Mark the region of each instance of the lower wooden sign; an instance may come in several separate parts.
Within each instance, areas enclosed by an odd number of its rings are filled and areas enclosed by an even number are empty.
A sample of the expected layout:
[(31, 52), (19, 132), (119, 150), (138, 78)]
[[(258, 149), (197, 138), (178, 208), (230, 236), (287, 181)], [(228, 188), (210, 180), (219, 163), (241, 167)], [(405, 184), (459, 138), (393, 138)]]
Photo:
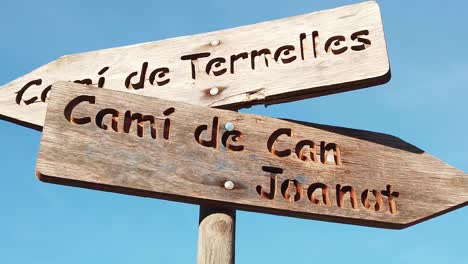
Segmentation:
[(321, 220), (397, 229), (406, 227), (446, 212), (466, 205), (468, 200), (468, 178), (466, 174), (446, 164), (396, 137), (372, 132), (290, 121), (203, 107), (64, 82), (54, 85), (49, 103), (37, 165), (37, 175), (42, 181), (114, 192), (194, 203), (210, 203), (239, 209)]

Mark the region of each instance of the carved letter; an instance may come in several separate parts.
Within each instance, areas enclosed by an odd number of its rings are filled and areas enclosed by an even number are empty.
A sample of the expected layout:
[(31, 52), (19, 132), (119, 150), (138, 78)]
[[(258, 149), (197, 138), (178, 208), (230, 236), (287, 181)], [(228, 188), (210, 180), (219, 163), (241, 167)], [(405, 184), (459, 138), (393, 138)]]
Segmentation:
[(332, 47), (330, 47), (333, 43), (334, 45), (334, 46), (338, 47), (342, 44), (340, 43), (346, 41), (346, 38), (343, 36), (334, 36), (327, 40), (327, 41), (325, 45), (325, 51), (328, 53), (331, 48), (332, 53), (336, 55), (338, 55), (343, 53), (349, 48), (345, 46), (345, 47), (338, 48), (336, 49)]
[(107, 131), (108, 127), (104, 122), (104, 117), (107, 115), (112, 115), (111, 120), (111, 124), (113, 131), (118, 132), (119, 118), (119, 113), (116, 109), (107, 108), (102, 110), (101, 110), (97, 113), (95, 122), (98, 127), (103, 129)]
[(363, 31), (359, 31), (352, 34), (350, 38), (354, 41), (358, 40), (357, 41), (363, 44), (359, 45), (356, 45), (351, 47), (352, 50), (356, 51), (360, 51), (365, 49), (369, 46), (371, 45), (371, 41), (368, 39), (362, 37), (360, 37), (364, 35), (365, 36), (369, 35), (369, 31), (367, 30), (361, 30)]
[(336, 165), (342, 165), (341, 154), (341, 149), (338, 145), (334, 143), (330, 143), (326, 144), (322, 140), (321, 145), (321, 151), (320, 149), (321, 157), (321, 161), (323, 164), (327, 164), (328, 162), (328, 158), (330, 150), (331, 151), (333, 151), (334, 159)]
[[(274, 55), (274, 59), (277, 63), (281, 55), (289, 56), (291, 52), (295, 50), (295, 47), (292, 45), (284, 45), (286, 46), (282, 46), (277, 49)], [(296, 61), (297, 55), (296, 57), (295, 55), (288, 58), (281, 58), (281, 61), (285, 64), (287, 64), (293, 62), (295, 59)]]
[(267, 147), (270, 153), (279, 157), (286, 157), (290, 155), (291, 153), (291, 149), (282, 150), (282, 151), (277, 150), (274, 148), (274, 144), (279, 137), (283, 134), (289, 136), (287, 137), (291, 137), (292, 133), (291, 129), (282, 128), (273, 132), (271, 136), (269, 138), (267, 143)]
[(48, 99), (48, 96), (50, 91), (52, 87), (52, 85), (47, 86), (42, 92), (41, 95), (41, 101), (44, 102)]
[(206, 125), (202, 125), (197, 127), (194, 134), (195, 138), (196, 141), (200, 144), (206, 147), (210, 147), (217, 148), (218, 140), (219, 122), (218, 117), (214, 117), (213, 120), (211, 135), (211, 140), (208, 141), (201, 138), (201, 135), (203, 131), (208, 130), (208, 126)]
[[(99, 88), (103, 88), (105, 83), (105, 77), (100, 77), (98, 81), (98, 86)], [(105, 67), (101, 69), (98, 73), (98, 75), (101, 75), (105, 73), (109, 68), (110, 67)]]
[(37, 86), (42, 84), (42, 79), (39, 79), (28, 82), (23, 88), (22, 88), (17, 92), (16, 101), (17, 104), (20, 105), (22, 99), (26, 106), (27, 105), (34, 103), (35, 103), (38, 98), (39, 97), (35, 96), (27, 100), (23, 100), (22, 98), (27, 89), (28, 89), (33, 85), (37, 85)]
[(312, 34), (312, 44), (313, 48), (314, 58), (317, 58), (318, 54), (319, 40), (319, 35), (318, 31), (313, 31)]
[[(171, 121), (169, 118), (166, 118), (164, 122), (164, 126), (163, 137), (165, 140), (169, 140), (170, 139), (170, 135)], [(166, 116), (168, 116), (175, 112), (175, 108), (171, 107), (167, 109), (162, 113)]]
[(74, 83), (76, 83), (86, 85), (92, 85), (92, 80), (88, 78), (80, 80), (75, 80)]
[(90, 117), (76, 118), (72, 115), (72, 112), (76, 106), (82, 102), (88, 102), (91, 104), (95, 104), (95, 96), (91, 96), (81, 95), (71, 100), (66, 106), (64, 110), (64, 115), (66, 119), (67, 120), (71, 123), (80, 125), (85, 124), (91, 122), (91, 118)]
[(159, 86), (163, 86), (171, 81), (169, 80), (171, 79), (160, 80), (163, 78), (169, 73), (169, 68), (165, 67), (162, 68), (155, 69), (155, 70), (150, 74), (149, 81), (151, 85), (155, 85), (154, 84), (156, 78), (157, 76), (160, 81), (158, 81), (156, 80), (157, 85)]
[(136, 90), (143, 88), (144, 88), (144, 84), (146, 77), (146, 73), (148, 65), (148, 62), (144, 62), (142, 66), (142, 68), (139, 81), (137, 82), (139, 83), (131, 83), (131, 79), (139, 74), (138, 73), (137, 71), (136, 71), (129, 74), (125, 81), (125, 85), (127, 89), (132, 88)]
[[(217, 70), (215, 70), (216, 68), (220, 68), (225, 62), (226, 64), (226, 59), (225, 59), (221, 57), (216, 57), (218, 58), (214, 58), (209, 61), (206, 67), (206, 74), (208, 74), (208, 75), (212, 72), (214, 76), (219, 76), (227, 72), (227, 70), (226, 68), (222, 68)], [(212, 70), (213, 66), (214, 66), (215, 69)]]
[(185, 55), (181, 57), (181, 60), (191, 60), (191, 69), (192, 79), (196, 79), (196, 70), (194, 62), (195, 61), (200, 58), (208, 57), (212, 54), (208, 52), (204, 52), (206, 53), (202, 53), (187, 55)]
[(306, 154), (305, 156), (304, 150), (305, 146), (309, 146), (310, 150), (309, 152), (310, 160), (314, 161), (315, 163), (317, 160), (317, 155), (316, 157), (317, 148), (316, 144), (312, 141), (308, 140), (303, 140), (299, 142), (298, 142), (295, 148), (295, 152), (298, 158), (304, 161), (306, 161), (309, 159)]
[(232, 141), (234, 142), (238, 142), (240, 138), (241, 134), (241, 132), (237, 130), (232, 130), (234, 131), (227, 131), (223, 134), (222, 139), (222, 143), (224, 146), (226, 148), (233, 151), (241, 151), (245, 148), (244, 147), (243, 145), (233, 145), (230, 143), (228, 143), (228, 140), (231, 135), (232, 137)]
[(337, 203), (338, 207), (343, 208), (344, 206), (344, 197), (347, 192), (349, 192), (350, 196), (350, 201), (353, 209), (358, 209), (358, 203), (356, 198), (356, 194), (354, 188), (351, 186), (345, 186), (341, 187), (340, 183), (336, 185), (337, 199)]
[(151, 137), (156, 140), (157, 134), (157, 130), (154, 116), (150, 115), (143, 115), (140, 113), (133, 113), (132, 115), (131, 111), (126, 111), (125, 113), (123, 130), (125, 134), (130, 132), (131, 125), (135, 119), (137, 122), (137, 134), (139, 137), (143, 137), (144, 135), (145, 122), (149, 122)]
[(387, 197), (389, 206), (389, 210), (391, 214), (396, 214), (397, 212), (397, 208), (396, 203), (394, 198), (398, 198), (399, 196), (399, 192), (395, 192), (392, 185), (387, 185), (387, 186), (386, 190), (381, 191), (381, 194)]
[(281, 174), (283, 173), (283, 169), (276, 167), (274, 167), (262, 166), (262, 170), (271, 174), (270, 179), (270, 192), (268, 193), (264, 191), (262, 186), (261, 185), (257, 185), (256, 189), (258, 194), (263, 198), (267, 199), (272, 200), (275, 198), (277, 187), (277, 174)]
[[(298, 201), (302, 199), (303, 195), (303, 184), (299, 182), (299, 181), (295, 179), (293, 180), (288, 179), (284, 181), (281, 187), (281, 191), (283, 196), (287, 201), (292, 202), (293, 200), (297, 202)], [(290, 183), (293, 182), (293, 184), (295, 187), (295, 192), (294, 199), (291, 195), (289, 191)]]
[(380, 211), (383, 207), (383, 202), (381, 194), (378, 191), (374, 190), (371, 192), (374, 196), (375, 198), (375, 204), (372, 209), (369, 200), (369, 190), (367, 189), (361, 193), (361, 198), (363, 206), (367, 209), (378, 211)]
[(309, 199), (313, 204), (320, 205), (321, 203), (321, 201), (319, 199), (315, 198), (315, 194), (314, 193), (317, 189), (321, 189), (322, 195), (323, 204), (329, 207), (331, 206), (331, 203), (329, 194), (329, 190), (328, 186), (322, 183), (313, 183), (315, 184), (311, 184), (308, 190), (308, 195)]
[(231, 74), (234, 74), (235, 72), (235, 61), (236, 61), (241, 58), (243, 59), (247, 59), (248, 57), (248, 53), (246, 52), (244, 52), (236, 55), (232, 55), (230, 59), (230, 70)]
[(300, 47), (301, 59), (303, 60), (305, 59), (304, 54), (304, 40), (306, 39), (306, 35), (305, 33), (301, 33), (299, 37)]
[(266, 67), (270, 66), (269, 65), (267, 55), (271, 55), (271, 53), (269, 49), (263, 49), (259, 51), (255, 50), (254, 49), (251, 53), (251, 66), (252, 70), (255, 70), (255, 58), (258, 57), (263, 56), (265, 63)]

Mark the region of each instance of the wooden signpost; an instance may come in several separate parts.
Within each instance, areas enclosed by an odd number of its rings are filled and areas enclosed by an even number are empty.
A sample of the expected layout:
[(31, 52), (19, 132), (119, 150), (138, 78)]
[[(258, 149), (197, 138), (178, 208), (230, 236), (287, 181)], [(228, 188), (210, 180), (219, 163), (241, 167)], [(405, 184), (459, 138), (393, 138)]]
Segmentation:
[(225, 30), (85, 53), (65, 56), (7, 84), (0, 88), (0, 116), (7, 120), (38, 129), (43, 126), (51, 85), (57, 81), (70, 81), (187, 103), (204, 106), (234, 109), (255, 104), (269, 104), (296, 100), (351, 90), (386, 83), (390, 78), (390, 70), (380, 11), (377, 3), (371, 1), (330, 10)]
[(340, 8), (231, 29), (123, 47), (65, 56), (3, 86), (0, 90), (0, 118), (43, 130), (36, 174), (41, 181), (120, 193), (201, 204), (198, 264), (234, 264), (235, 216), (236, 209), (336, 222), (395, 229), (401, 229), (466, 205), (468, 201), (468, 178), (466, 174), (431, 156), (422, 150), (396, 137), (379, 133), (244, 114), (215, 108), (235, 109), (256, 104), (268, 104), (285, 102), (362, 88), (385, 83), (390, 79), (390, 70), (380, 12), (377, 2), (371, 1)]
[(419, 149), (393, 136), (365, 131), (296, 122), (203, 107), (188, 104), (84, 86), (61, 81), (53, 87), (42, 138), (37, 166), (37, 175), (42, 181), (122, 193), (201, 204), (213, 204), (218, 206), (298, 217), (370, 226), (400, 229), (465, 205), (468, 200), (468, 178), (466, 174), (442, 162)]

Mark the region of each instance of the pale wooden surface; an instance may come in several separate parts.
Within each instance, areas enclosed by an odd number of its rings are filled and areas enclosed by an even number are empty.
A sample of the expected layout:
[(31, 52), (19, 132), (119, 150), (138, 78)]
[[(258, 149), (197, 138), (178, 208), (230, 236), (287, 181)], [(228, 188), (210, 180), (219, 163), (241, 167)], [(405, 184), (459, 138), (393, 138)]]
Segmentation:
[[(54, 88), (48, 111), (39, 153), (37, 168), (38, 176), (42, 181), (115, 192), (195, 203), (209, 204), (254, 211), (314, 219), (390, 228), (402, 228), (465, 205), (468, 200), (468, 178), (466, 174), (450, 166), (396, 137), (378, 133), (306, 123), (293, 122), (271, 118), (191, 105), (114, 91), (100, 89), (61, 82)], [(157, 138), (153, 140), (147, 126), (143, 137), (139, 137), (134, 127), (126, 134), (122, 129), (125, 110), (154, 115), (158, 119)], [(92, 116), (92, 123), (80, 125), (69, 123), (64, 116), (65, 106), (74, 98), (81, 95), (95, 96), (96, 104), (82, 103), (72, 113), (77, 118)], [(94, 115), (103, 108), (113, 108), (121, 113), (118, 133), (111, 130), (104, 130), (96, 126)], [(216, 141), (217, 148), (203, 146), (196, 141), (194, 134), (197, 127), (206, 123), (208, 129), (199, 137), (210, 145), (212, 123), (214, 116), (219, 118), (219, 134)], [(224, 125), (229, 122), (241, 132), (240, 141), (234, 143), (231, 136), (227, 144), (245, 146), (241, 152), (224, 147), (222, 135), (226, 132)], [(315, 162), (309, 159), (308, 151), (295, 154), (295, 145), (301, 140), (311, 140), (317, 144)], [(271, 154), (267, 141), (277, 129), (291, 129), (292, 136), (281, 135), (270, 149), (280, 155), (288, 148), (293, 152), (285, 158)], [(337, 144), (340, 151), (340, 162), (335, 162), (334, 156), (322, 157), (320, 141)], [(165, 141), (161, 130), (165, 118), (162, 112), (171, 107), (176, 111), (170, 115), (171, 121), (170, 139)], [(308, 191), (321, 184), (329, 188), (329, 196), (322, 197), (320, 189), (309, 195)], [(399, 194), (398, 198), (388, 199), (385, 195), (388, 185)], [(278, 184), (276, 195), (271, 195), (270, 186), (275, 178)], [(345, 186), (353, 186), (355, 195), (352, 201), (346, 190)], [(225, 181), (233, 181), (234, 187), (231, 191), (224, 187)], [(284, 193), (280, 188), (285, 181), (289, 187)], [(282, 174), (276, 170), (262, 166), (277, 167), (283, 170)], [(108, 116), (104, 121), (111, 128), (111, 122)], [(309, 160), (303, 161), (297, 156), (306, 156)], [(296, 194), (296, 190), (303, 190), (302, 195)], [(341, 190), (346, 194), (340, 198)]]
[(198, 241), (198, 264), (235, 264), (235, 232), (236, 214), (235, 210), (225, 209), (221, 209), (213, 207), (204, 206), (200, 206), (199, 240)]
[[(104, 88), (113, 89), (197, 105), (233, 109), (256, 104), (268, 104), (295, 100), (351, 90), (386, 83), (390, 78), (390, 69), (380, 12), (377, 2), (370, 1), (339, 8), (231, 29), (140, 44), (65, 56), (3, 86), (0, 90), (0, 114), (4, 119), (39, 129), (43, 124), (47, 105), (41, 99), (44, 90), (56, 81), (72, 81), (90, 78), (94, 85), (98, 85), (100, 78), (104, 78)], [(283, 54), (282, 58), (296, 56), (296, 60), (287, 64), (269, 59), (269, 66), (265, 67), (263, 58), (256, 57), (255, 70), (251, 66), (252, 50), (270, 49), (272, 55), (280, 46), (293, 45), (296, 49), (289, 55)], [(129, 74), (136, 71), (141, 74), (143, 62), (148, 63), (144, 89), (133, 90), (125, 88), (125, 81)], [(207, 75), (205, 67), (209, 60), (216, 57), (226, 58), (227, 73), (221, 76)], [(162, 86), (150, 85), (149, 80), (151, 71), (162, 67), (168, 67), (170, 72), (166, 77), (170, 78), (170, 82)], [(211, 57), (199, 59), (195, 66), (197, 79), (192, 79), (190, 61), (181, 60), (181, 56), (210, 51)], [(368, 29), (369, 35), (364, 37), (372, 42), (362, 50), (352, 50), (351, 46), (360, 46), (361, 42), (351, 39), (352, 33)], [(235, 74), (230, 74), (230, 57), (248, 51), (248, 58), (235, 61)], [(324, 50), (327, 40), (338, 35), (345, 37), (346, 41), (330, 46), (328, 53)], [(17, 98), (20, 90), (27, 84), (41, 79), (41, 85), (30, 85), (21, 98)], [(303, 61), (300, 49), (300, 36), (303, 32), (307, 35), (303, 43)], [(330, 50), (346, 47), (346, 53), (336, 55)], [(316, 49), (314, 53), (312, 37), (314, 30), (319, 33), (315, 43)], [(219, 94), (212, 96), (209, 92), (212, 87), (219, 87)], [(217, 41), (221, 42), (216, 46), (212, 46), (210, 42)], [(136, 82), (139, 75), (131, 81)]]

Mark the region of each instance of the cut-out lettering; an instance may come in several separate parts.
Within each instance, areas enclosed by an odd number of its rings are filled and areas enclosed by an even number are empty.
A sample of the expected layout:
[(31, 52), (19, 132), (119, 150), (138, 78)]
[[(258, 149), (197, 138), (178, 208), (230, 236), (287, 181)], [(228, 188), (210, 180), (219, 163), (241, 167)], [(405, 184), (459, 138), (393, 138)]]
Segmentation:
[(137, 71), (130, 73), (127, 77), (125, 81), (125, 84), (126, 88), (130, 89), (131, 88), (135, 90), (141, 89), (144, 88), (144, 84), (146, 76), (146, 74), (148, 66), (148, 62), (144, 62), (142, 65), (140, 73), (140, 77), (136, 83), (133, 83), (132, 80), (135, 77), (137, 77), (139, 72)]
[(369, 46), (371, 45), (371, 41), (369, 39), (362, 37), (370, 35), (368, 30), (364, 30), (353, 33), (351, 36), (351, 40), (361, 43), (360, 45), (355, 45), (351, 47), (352, 50), (357, 51), (361, 51), (365, 49)]
[[(171, 124), (171, 120), (170, 118), (166, 118), (164, 121), (163, 138), (167, 140), (171, 139), (170, 138)], [(171, 107), (167, 109), (162, 113), (166, 116), (166, 117), (170, 115), (175, 112), (175, 108)]]
[(104, 124), (104, 120), (106, 116), (110, 116), (112, 130), (119, 133), (119, 115), (120, 113), (116, 110), (111, 108), (107, 108), (101, 110), (97, 113), (95, 121), (97, 126), (105, 130), (108, 130), (108, 125)]
[(398, 198), (400, 194), (398, 193), (400, 192), (395, 192), (392, 185), (387, 185), (387, 186), (386, 190), (381, 191), (381, 194), (387, 197), (388, 202), (389, 210), (391, 214), (396, 214), (397, 212), (397, 208), (395, 198)]
[(270, 177), (270, 192), (265, 192), (262, 186), (258, 185), (256, 188), (257, 192), (261, 197), (269, 200), (273, 200), (275, 198), (277, 189), (277, 175), (283, 173), (283, 169), (276, 167), (263, 166), (262, 169), (263, 171), (271, 174)]
[(244, 150), (244, 146), (242, 145), (235, 145), (228, 142), (230, 137), (231, 137), (232, 142), (236, 142), (240, 141), (241, 133), (241, 132), (237, 130), (232, 130), (234, 131), (227, 131), (223, 134), (222, 139), (222, 143), (224, 147), (230, 150), (235, 151), (240, 151)]
[[(145, 88), (146, 75), (148, 70), (149, 65), (148, 62), (143, 62), (140, 72), (136, 71), (129, 74), (125, 80), (125, 87), (128, 89), (132, 89), (137, 90)], [(166, 79), (166, 75), (170, 72), (169, 68), (165, 67), (157, 68), (150, 73), (148, 81), (151, 85), (155, 84), (159, 86), (163, 86), (170, 82), (169, 78)], [(137, 76), (137, 82), (132, 81)], [(139, 79), (138, 77), (139, 74)]]
[(152, 138), (155, 139), (157, 138), (157, 126), (155, 121), (155, 117), (151, 115), (144, 115), (140, 113), (133, 113), (130, 111), (126, 111), (124, 117), (124, 124), (123, 129), (124, 133), (129, 133), (133, 123), (136, 121), (137, 131), (137, 135), (140, 137), (144, 137), (145, 123), (149, 125), (150, 133)]
[(286, 46), (282, 46), (277, 49), (274, 55), (274, 59), (277, 63), (280, 58), (283, 64), (287, 64), (293, 62), (295, 59), (296, 61), (297, 56), (293, 55), (290, 54), (295, 51), (295, 47), (292, 45), (284, 45)]
[[(294, 179), (287, 178), (279, 183), (278, 175), (283, 174), (283, 169), (278, 167), (263, 166), (261, 171), (270, 173), (270, 191), (268, 192), (260, 185), (256, 185), (256, 189), (261, 198), (272, 200), (282, 203), (286, 201), (310, 206), (335, 207), (345, 210), (364, 210), (368, 212), (385, 212), (383, 196), (387, 197), (388, 201), (388, 208), (387, 212), (391, 215), (397, 215), (396, 200), (401, 194), (395, 191), (393, 185), (387, 185), (387, 189), (380, 192), (375, 189), (371, 189), (357, 190), (353, 185), (343, 185), (339, 183), (335, 185), (328, 185), (322, 182), (306, 182), (306, 177), (302, 176)], [(279, 186), (283, 198), (277, 198), (276, 193)], [(330, 195), (333, 190), (335, 191), (335, 196)], [(303, 199), (306, 191), (307, 199)], [(332, 202), (333, 196), (335, 200)], [(329, 188), (333, 186), (336, 188)], [(301, 178), (300, 182), (298, 178)]]
[(83, 102), (87, 102), (91, 104), (95, 104), (96, 100), (96, 97), (94, 96), (81, 95), (73, 99), (66, 105), (64, 109), (64, 113), (65, 119), (69, 121), (70, 123), (79, 125), (86, 124), (91, 122), (91, 117), (86, 117), (78, 118), (74, 117), (73, 112), (74, 108), (78, 106), (79, 104)]
[[(329, 190), (328, 186), (322, 183), (314, 183), (309, 186), (308, 191), (308, 195), (309, 199), (313, 204), (318, 205), (322, 204), (326, 206), (330, 207), (331, 205)], [(315, 193), (319, 188), (321, 191), (322, 201), (316, 198)]]
[(15, 93), (17, 94), (16, 98), (16, 102), (19, 106), (22, 101), (25, 105), (28, 105), (36, 102), (38, 98), (37, 96), (32, 97), (28, 99), (23, 99), (24, 94), (32, 85), (38, 86), (42, 84), (42, 79), (38, 79), (29, 82), (25, 85), (17, 92)]
[(312, 46), (313, 50), (314, 58), (317, 58), (318, 56), (319, 45), (320, 45), (319, 39), (319, 35), (318, 31), (313, 31), (312, 34)]
[[(301, 140), (296, 144), (294, 148), (288, 147), (283, 147), (280, 151), (277, 146), (276, 148), (274, 143), (283, 143), (284, 145), (284, 140), (280, 140), (280, 136), (286, 136), (291, 138), (293, 134), (292, 130), (288, 128), (281, 128), (274, 131), (268, 139), (267, 144), (267, 148), (270, 153), (276, 156), (281, 157), (289, 157), (294, 159), (296, 158), (302, 161), (315, 163), (319, 162), (323, 164), (334, 164), (338, 166), (342, 166), (342, 148), (338, 144), (334, 143), (327, 143), (322, 141), (320, 145), (320, 150), (318, 154), (318, 145), (314, 143), (314, 141), (306, 139), (305, 140)], [(290, 155), (292, 154), (292, 150), (294, 150), (295, 155)], [(320, 158), (316, 157), (319, 153)]]
[(87, 78), (86, 79), (76, 80), (72, 82), (85, 85), (92, 85), (93, 81), (91, 79)]
[(338, 207), (343, 208), (345, 203), (345, 197), (346, 193), (349, 193), (350, 202), (353, 209), (358, 209), (358, 203), (357, 201), (355, 189), (351, 186), (343, 186), (343, 187), (339, 184), (336, 185), (337, 197), (337, 203)]
[[(105, 84), (105, 77), (100, 77), (98, 81), (98, 86), (99, 88), (103, 88)], [(110, 67), (107, 66), (103, 68), (98, 72), (98, 76), (99, 74), (100, 76), (104, 74), (107, 70), (109, 70)]]
[[(224, 75), (228, 70), (231, 74), (235, 74), (244, 68), (250, 66), (251, 70), (265, 70), (270, 67), (275, 67), (279, 64), (287, 64), (294, 63), (299, 57), (303, 62), (311, 58), (318, 58), (321, 54), (331, 53), (335, 55), (339, 55), (344, 53), (349, 50), (357, 52), (363, 51), (367, 49), (371, 46), (372, 42), (370, 37), (372, 33), (367, 29), (362, 29), (349, 35), (339, 35), (333, 36), (325, 40), (320, 38), (319, 31), (312, 31), (311, 35), (304, 33), (299, 33), (298, 38), (294, 43), (277, 47), (261, 47), (248, 51), (243, 51), (231, 54), (221, 57), (209, 58), (212, 54), (208, 52), (195, 53), (181, 56), (180, 59), (184, 61), (190, 61), (190, 72), (193, 80), (197, 79), (197, 74), (205, 74), (208, 76), (219, 76)], [(171, 70), (167, 67), (150, 68), (148, 61), (142, 63), (140, 68), (128, 74), (123, 83), (127, 89), (139, 90), (145, 88), (145, 82), (148, 81), (150, 85), (164, 86), (171, 82), (169, 75)], [(39, 78), (28, 82), (20, 89), (16, 91), (15, 102), (19, 105), (29, 105), (35, 103), (46, 102), (51, 88), (51, 84), (47, 83), (44, 89), (35, 96), (25, 96), (26, 92), (31, 88), (37, 88), (43, 84), (43, 79)], [(105, 87), (106, 80), (105, 75), (109, 70), (112, 65), (101, 67), (93, 76), (76, 76), (82, 79), (71, 79), (72, 82), (88, 85), (96, 85), (101, 88)], [(271, 58), (278, 63), (270, 65)], [(207, 60), (199, 61), (203, 58), (207, 58)], [(241, 63), (242, 60), (246, 60), (246, 63)], [(312, 52), (312, 56), (306, 55)]]
[(263, 57), (265, 64), (266, 67), (269, 67), (269, 64), (267, 55), (271, 55), (271, 51), (268, 49), (262, 49), (258, 51), (257, 50), (253, 50), (251, 53), (251, 66), (252, 70), (255, 70), (256, 68), (256, 62), (255, 58), (259, 57), (258, 58), (259, 63), (260, 62), (260, 58)]
[(218, 76), (222, 75), (227, 72), (227, 68), (222, 68), (223, 64), (225, 64), (227, 60), (221, 57), (219, 57), (217, 58), (211, 59), (208, 63), (206, 67), (206, 72), (209, 76), (211, 73), (215, 76)]
[(208, 52), (204, 52), (206, 53), (199, 53), (195, 54), (185, 55), (181, 57), (181, 60), (190, 60), (191, 64), (191, 69), (192, 79), (196, 80), (196, 68), (195, 61), (196, 61), (201, 58), (209, 57), (212, 54)]
[[(383, 200), (381, 195), (378, 191), (374, 190), (370, 191), (367, 189), (363, 191), (361, 195), (361, 200), (364, 207), (364, 208), (376, 211), (379, 211), (383, 209)], [(371, 206), (369, 195), (370, 193), (374, 196), (375, 200), (374, 206)]]
[(304, 41), (306, 38), (307, 37), (305, 33), (301, 33), (299, 37), (300, 39), (300, 43), (301, 59), (304, 60), (305, 60), (304, 49)]
[(271, 153), (276, 156), (281, 157), (286, 157), (290, 155), (291, 153), (291, 149), (279, 150), (277, 150), (274, 146), (275, 143), (281, 135), (285, 135), (289, 137), (291, 137), (292, 133), (292, 130), (287, 128), (282, 128), (273, 132), (269, 138), (267, 142), (267, 147), (270, 153)]
[[(83, 125), (92, 122), (92, 116), (94, 116), (94, 122), (97, 127), (104, 130), (110, 130), (119, 133), (131, 133), (136, 130), (136, 135), (141, 138), (145, 137), (145, 131), (149, 131), (150, 138), (157, 139), (158, 135), (158, 120), (164, 120), (163, 127), (162, 138), (166, 140), (170, 140), (171, 122), (169, 115), (175, 112), (175, 108), (171, 107), (163, 111), (163, 115), (167, 118), (158, 118), (153, 115), (136, 112), (127, 109), (124, 114), (113, 108), (105, 108), (100, 110), (95, 114), (88, 114), (87, 116), (77, 117), (73, 114), (74, 109), (79, 105), (84, 102), (91, 104), (95, 104), (96, 100), (95, 96), (80, 95), (71, 100), (64, 108), (64, 116), (66, 120), (73, 124)], [(109, 127), (110, 124), (111, 129)]]
[(333, 155), (333, 159), (336, 165), (342, 165), (341, 154), (341, 149), (338, 144), (332, 143), (327, 143), (322, 141), (321, 144), (321, 160), (323, 164), (325, 164), (329, 163), (329, 155), (332, 151)]
[[(304, 190), (303, 189), (303, 185), (299, 181), (295, 179), (293, 180), (288, 179), (283, 182), (283, 183), (281, 187), (281, 191), (283, 196), (286, 200), (290, 202), (294, 201), (296, 202), (302, 199)], [(294, 186), (294, 192), (295, 192), (294, 196), (291, 196), (290, 189), (291, 185)]]
[[(342, 46), (342, 42), (345, 42), (346, 40), (347, 39), (343, 36), (334, 36), (327, 40), (327, 41), (325, 45), (325, 51), (328, 53), (330, 50), (334, 55), (338, 55), (344, 53), (349, 48), (346, 46)], [(333, 45), (334, 47), (331, 46)]]
[[(314, 162), (317, 162), (317, 155), (316, 157), (317, 150), (317, 146), (313, 141), (307, 140), (302, 140), (296, 144), (295, 151), (296, 154), (298, 158), (304, 161), (310, 160)], [(309, 151), (309, 155), (306, 155), (306, 146), (308, 146), (310, 150)]]
[(233, 55), (231, 56), (230, 65), (230, 73), (233, 74), (235, 73), (235, 62), (240, 59), (247, 59), (248, 57), (248, 53), (246, 52), (244, 52), (239, 54)]
[(219, 119), (218, 117), (214, 117), (213, 119), (211, 131), (211, 138), (210, 140), (206, 140), (202, 139), (202, 136), (201, 136), (203, 132), (208, 130), (208, 125), (201, 125), (197, 127), (194, 134), (195, 138), (196, 141), (200, 144), (206, 147), (218, 148), (218, 139), (219, 123)]
[(50, 91), (51, 91), (52, 85), (47, 86), (42, 92), (41, 95), (41, 102), (46, 102), (47, 98), (48, 99)]
[(166, 75), (170, 72), (169, 68), (165, 67), (161, 67), (163, 68), (158, 68), (151, 72), (150, 76), (149, 77), (149, 81), (151, 85), (154, 85), (155, 81), (158, 86), (163, 86), (169, 83), (170, 81), (170, 79), (169, 78), (165, 79)]

